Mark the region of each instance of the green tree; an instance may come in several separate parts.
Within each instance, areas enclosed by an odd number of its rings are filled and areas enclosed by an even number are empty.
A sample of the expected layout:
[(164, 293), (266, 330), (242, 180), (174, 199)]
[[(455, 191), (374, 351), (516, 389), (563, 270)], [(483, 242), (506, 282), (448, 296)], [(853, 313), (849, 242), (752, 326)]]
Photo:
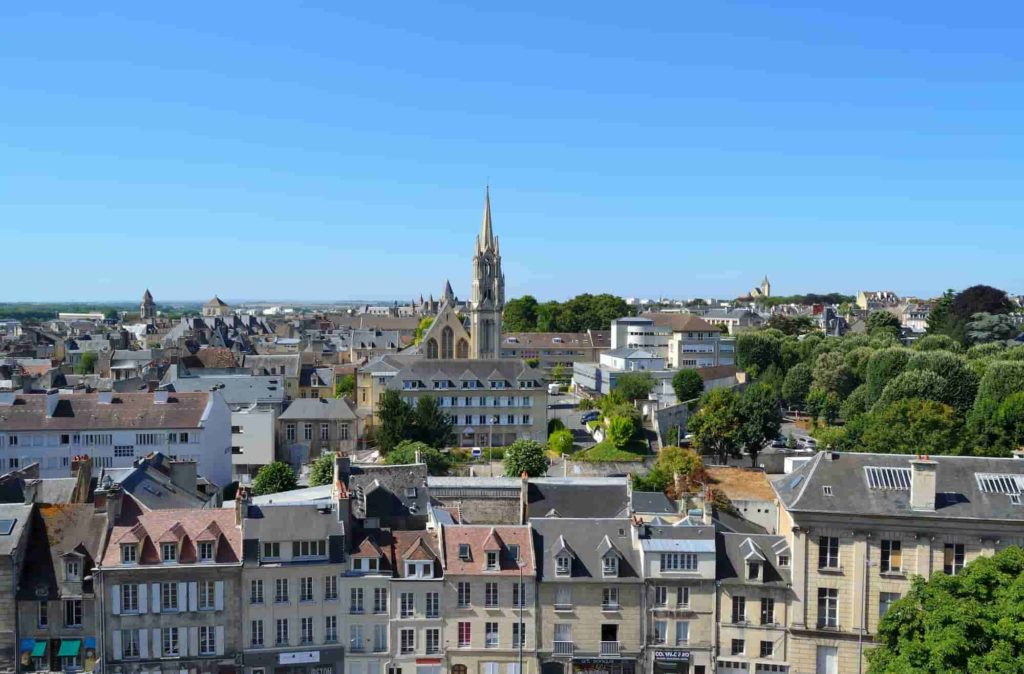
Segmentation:
[(574, 447), (574, 439), (571, 431), (567, 429), (563, 428), (550, 434), (548, 438), (548, 449), (559, 456), (563, 454), (572, 454)]
[(838, 418), (841, 405), (841, 401), (836, 393), (820, 388), (812, 387), (807, 397), (806, 404), (807, 411), (811, 417), (812, 422), (816, 424), (819, 418), (824, 420), (828, 424), (833, 424)]
[(893, 314), (883, 310), (871, 312), (866, 319), (867, 332), (869, 336), (887, 335), (897, 338), (901, 335), (901, 325), (897, 317)]
[(97, 360), (96, 354), (92, 352), (87, 352), (82, 354), (78, 363), (74, 368), (74, 372), (79, 375), (92, 374), (95, 372), (95, 367)]
[(844, 363), (859, 384), (866, 380), (868, 363), (875, 350), (868, 346), (859, 346), (846, 351), (844, 358)]
[(870, 399), (874, 401), (880, 397), (885, 387), (890, 381), (903, 372), (909, 361), (911, 353), (908, 349), (897, 347), (880, 350), (874, 353), (868, 361), (866, 382), (868, 387)]
[(625, 417), (616, 416), (609, 419), (607, 428), (608, 440), (618, 449), (622, 450), (626, 448), (634, 435), (634, 425), (631, 420)]
[(335, 454), (328, 452), (322, 454), (310, 464), (309, 479), (310, 486), (318, 486), (330, 484), (334, 478), (334, 470)]
[(836, 351), (821, 354), (816, 360), (812, 373), (812, 388), (817, 388), (836, 395), (840, 400), (848, 396), (857, 385), (857, 380), (853, 373), (846, 364), (844, 354)]
[(962, 425), (952, 407), (932, 400), (914, 399), (900, 399), (866, 416), (865, 425), (860, 441), (861, 450), (874, 453), (921, 454), (937, 455), (957, 453), (960, 446)]
[(966, 319), (962, 320), (957, 316), (953, 309), (953, 301), (956, 294), (954, 290), (948, 289), (943, 295), (933, 306), (927, 318), (927, 335), (944, 335), (960, 345), (965, 341), (965, 331)]
[(743, 443), (741, 410), (738, 394), (728, 389), (714, 389), (704, 394), (698, 411), (688, 422), (688, 429), (693, 435), (694, 445), (702, 452), (716, 455), (721, 463), (725, 464), (729, 457), (738, 456)]
[(998, 361), (991, 364), (987, 369), (979, 384), (975, 406), (988, 402), (998, 405), (1012, 394), (1024, 391), (1024, 362)]
[(736, 338), (736, 365), (755, 377), (773, 364), (779, 363), (781, 359), (781, 333), (773, 330), (745, 331)]
[(960, 343), (949, 336), (944, 334), (928, 334), (914, 341), (911, 348), (917, 351), (927, 352), (932, 351), (949, 351), (955, 353), (959, 353), (964, 350)]
[(948, 384), (943, 377), (930, 371), (922, 370), (904, 372), (888, 383), (876, 405), (880, 408), (889, 405), (897, 401), (914, 398), (946, 403), (943, 396)]
[(1017, 335), (1020, 331), (1017, 326), (1009, 316), (1004, 314), (994, 314), (982, 312), (972, 316), (966, 327), (967, 340), (974, 344), (1004, 341), (1011, 339)]
[(1014, 306), (1004, 291), (985, 285), (976, 285), (965, 289), (955, 295), (952, 301), (952, 311), (960, 320), (966, 322), (971, 320), (974, 315), (979, 313), (1000, 314), (1013, 312)]
[(840, 409), (840, 414), (841, 418), (848, 421), (861, 414), (868, 412), (871, 406), (871, 402), (869, 398), (869, 392), (866, 384), (862, 384), (855, 389), (842, 403)]
[(253, 480), (252, 494), (257, 496), (288, 491), (296, 488), (298, 484), (295, 473), (287, 463), (281, 462), (274, 462), (261, 467)]
[(506, 302), (502, 319), (504, 332), (529, 332), (537, 330), (537, 318), (538, 302), (532, 295), (526, 295), (522, 297), (511, 299)]
[(906, 371), (929, 371), (941, 376), (945, 382), (939, 400), (954, 407), (963, 416), (971, 409), (977, 394), (978, 378), (964, 357), (948, 351), (925, 351), (914, 353), (907, 364)]
[(547, 431), (549, 436), (553, 433), (559, 430), (566, 429), (565, 425), (559, 418), (553, 418), (548, 421), (547, 427)]
[(421, 460), (427, 466), (428, 474), (435, 476), (446, 475), (451, 465), (450, 456), (421, 441), (402, 441), (385, 457), (385, 463), (391, 465), (408, 465), (416, 462), (416, 453), (419, 452)]
[(694, 369), (681, 369), (672, 377), (672, 387), (675, 393), (677, 399), (680, 403), (700, 397), (704, 390), (704, 383), (702, 378)]
[(787, 336), (797, 336), (806, 334), (816, 331), (817, 328), (810, 316), (803, 315), (793, 316), (788, 316), (781, 314), (772, 314), (766, 323), (766, 327), (777, 330)]
[(811, 367), (806, 363), (799, 363), (790, 368), (785, 377), (782, 388), (782, 395), (787, 404), (793, 407), (803, 407), (807, 396), (810, 390), (813, 379)]
[(651, 373), (644, 371), (634, 371), (621, 374), (617, 377), (615, 391), (621, 395), (626, 400), (630, 401), (647, 397), (654, 387), (655, 383), (654, 377)]
[(335, 398), (339, 398), (347, 396), (350, 397), (354, 394), (355, 386), (355, 374), (346, 374), (336, 380), (335, 385)]
[(544, 446), (534, 440), (520, 439), (505, 449), (503, 462), (506, 476), (511, 477), (518, 477), (524, 473), (531, 477), (543, 476), (547, 471), (548, 464)]
[(385, 455), (404, 440), (414, 439), (413, 435), (414, 415), (412, 406), (402, 399), (398, 392), (394, 390), (384, 390), (378, 405), (378, 418), (379, 422), (375, 432), (376, 442), (381, 452)]
[(879, 625), (875, 647), (868, 652), (869, 674), (945, 674), (955, 672), (970, 672), (974, 674), (1006, 674), (1024, 671), (1024, 612), (1024, 549), (1012, 545), (990, 557), (978, 557), (956, 575), (934, 574), (928, 580), (916, 576), (907, 595), (891, 605)]
[(421, 396), (417, 400), (413, 413), (413, 438), (437, 449), (442, 449), (452, 444), (453, 434), (453, 424), (451, 416), (441, 408), (439, 400), (436, 396)]
[(701, 457), (694, 450), (670, 445), (662, 448), (657, 457), (651, 469), (646, 475), (633, 476), (633, 491), (670, 491), (672, 498), (681, 498), (680, 494), (676, 493), (674, 487), (674, 474), (679, 474), (687, 488), (691, 489), (707, 482), (707, 477)]
[(782, 421), (782, 414), (776, 397), (771, 389), (761, 384), (755, 383), (747, 388), (740, 397), (741, 439), (743, 447), (750, 456), (752, 467), (757, 468), (757, 454), (765, 444), (778, 436)]
[(428, 316), (421, 319), (415, 331), (414, 338), (414, 344), (418, 344), (422, 341), (423, 337), (432, 325), (434, 318), (429, 316)]
[(561, 363), (556, 363), (552, 368), (551, 373), (551, 377), (554, 382), (567, 383), (571, 378), (571, 374), (567, 372), (565, 366)]

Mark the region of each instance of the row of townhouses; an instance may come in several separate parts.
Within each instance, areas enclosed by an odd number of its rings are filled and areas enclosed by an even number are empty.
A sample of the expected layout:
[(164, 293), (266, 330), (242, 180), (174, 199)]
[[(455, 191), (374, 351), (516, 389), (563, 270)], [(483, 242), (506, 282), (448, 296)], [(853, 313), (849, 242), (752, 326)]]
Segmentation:
[(0, 602), (0, 669), (22, 672), (87, 671), (117, 674), (616, 674), (838, 673), (854, 670), (889, 606), (908, 591), (912, 577), (958, 573), (970, 560), (1022, 542), (1024, 460), (823, 453), (773, 483), (778, 513), (772, 529), (716, 511), (697, 496), (682, 508), (661, 494), (631, 492), (629, 478), (494, 478), (428, 477), (425, 465), (360, 465), (339, 454), (333, 484), (253, 498), (243, 486), (234, 501), (222, 505), (188, 486), (197, 482), (193, 464), (150, 456), (130, 471), (93, 470), (89, 459), (79, 461), (75, 478), (39, 479), (25, 471), (0, 477), (0, 594), (13, 600)]

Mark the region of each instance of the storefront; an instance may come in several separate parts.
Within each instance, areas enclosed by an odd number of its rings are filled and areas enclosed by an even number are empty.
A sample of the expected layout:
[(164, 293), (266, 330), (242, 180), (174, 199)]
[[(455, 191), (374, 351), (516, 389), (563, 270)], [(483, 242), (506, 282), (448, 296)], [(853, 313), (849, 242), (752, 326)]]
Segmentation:
[(654, 674), (690, 674), (692, 661), (692, 654), (689, 650), (679, 649), (662, 648), (653, 650), (653, 670)]
[(247, 652), (244, 656), (246, 674), (343, 674), (345, 649), (339, 646), (314, 650), (274, 652)]
[(572, 674), (636, 674), (636, 662), (633, 660), (614, 658), (580, 658), (573, 659), (571, 667)]
[(20, 642), (19, 657), (20, 670), (24, 672), (47, 672), (52, 671), (75, 672), (93, 672), (96, 658), (96, 642), (93, 637), (82, 639), (24, 639)]

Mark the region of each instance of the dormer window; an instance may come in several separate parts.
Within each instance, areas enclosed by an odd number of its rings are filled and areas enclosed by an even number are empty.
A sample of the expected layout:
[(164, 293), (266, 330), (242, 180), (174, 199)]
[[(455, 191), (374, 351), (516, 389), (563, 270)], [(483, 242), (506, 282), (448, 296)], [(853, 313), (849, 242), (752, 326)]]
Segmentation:
[(137, 561), (137, 547), (133, 544), (123, 544), (120, 546), (121, 554), (121, 564), (135, 564)]
[(761, 566), (760, 562), (748, 562), (747, 567), (747, 580), (760, 580)]
[(489, 571), (495, 571), (499, 570), (499, 553), (496, 551), (486, 551), (486, 564), (485, 568)]
[(567, 555), (563, 555), (556, 557), (556, 576), (570, 576), (571, 561), (570, 557)]
[(214, 559), (214, 543), (209, 541), (205, 541), (198, 544), (198, 560), (201, 562), (212, 562)]
[(177, 561), (177, 543), (163, 543), (161, 546), (161, 559), (163, 563), (171, 563)]
[(602, 560), (602, 572), (604, 577), (613, 577), (618, 576), (618, 557), (613, 555), (607, 555)]
[(470, 545), (465, 543), (459, 544), (458, 553), (460, 560), (466, 562), (471, 561), (471, 554)]
[(507, 546), (510, 558), (518, 563), (520, 560), (520, 548), (518, 544), (511, 544)]
[(785, 568), (789, 567), (789, 555), (779, 555), (777, 559), (779, 567)]
[(65, 580), (71, 582), (76, 582), (81, 580), (81, 564), (80, 560), (74, 559), (70, 559), (65, 562)]
[(405, 494), (407, 498), (417, 498), (417, 487), (407, 487), (405, 490)]
[(406, 578), (421, 578), (428, 579), (433, 577), (433, 563), (428, 561), (424, 562), (418, 561), (414, 562), (406, 562), (405, 571)]

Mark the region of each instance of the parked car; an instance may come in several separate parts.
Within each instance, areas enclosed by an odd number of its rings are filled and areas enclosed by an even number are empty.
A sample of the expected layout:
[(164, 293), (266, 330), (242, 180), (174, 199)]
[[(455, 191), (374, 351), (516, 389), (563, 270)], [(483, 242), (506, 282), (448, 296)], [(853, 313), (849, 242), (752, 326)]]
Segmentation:
[(580, 418), (580, 423), (585, 424), (591, 421), (595, 421), (600, 417), (600, 413), (596, 410), (592, 410), (583, 413)]

